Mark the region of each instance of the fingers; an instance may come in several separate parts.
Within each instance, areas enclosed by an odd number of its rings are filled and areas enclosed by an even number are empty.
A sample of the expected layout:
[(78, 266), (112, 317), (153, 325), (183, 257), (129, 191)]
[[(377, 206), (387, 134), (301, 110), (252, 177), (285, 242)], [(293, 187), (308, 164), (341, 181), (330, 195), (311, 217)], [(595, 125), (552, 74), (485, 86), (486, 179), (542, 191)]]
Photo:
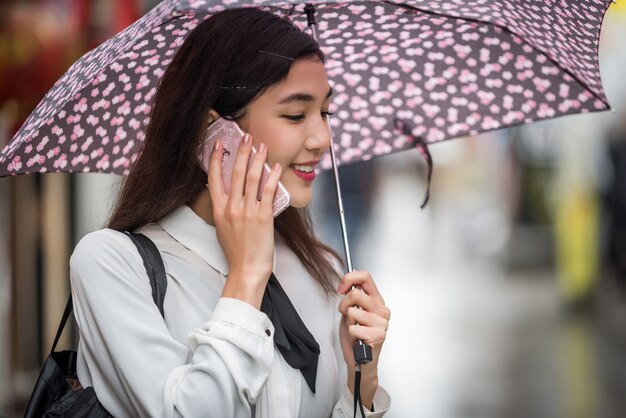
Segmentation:
[(369, 272), (365, 271), (355, 271), (357, 270), (345, 274), (337, 291), (341, 294), (345, 294), (351, 290), (353, 286), (360, 287), (365, 293), (378, 299), (384, 305), (384, 301), (377, 288)]
[(358, 324), (362, 326), (369, 327), (377, 327), (381, 328), (385, 331), (387, 331), (389, 323), (388, 319), (381, 315), (366, 311), (366, 310), (355, 307), (348, 307), (346, 315), (348, 319), (348, 324)]
[(375, 349), (381, 346), (385, 340), (388, 327), (388, 321), (376, 315), (355, 307), (351, 307), (348, 311), (347, 315), (342, 316), (341, 325), (347, 332), (349, 339), (352, 344), (358, 339)]
[(357, 306), (368, 312), (378, 315), (387, 321), (390, 319), (390, 310), (377, 298), (366, 294), (363, 290), (356, 288), (349, 292), (341, 301), (338, 308), (342, 314), (347, 315), (348, 311), (351, 308)]
[(369, 311), (352, 306), (348, 306), (342, 320), (342, 327), (345, 327), (352, 343), (358, 339), (373, 348), (380, 347), (385, 340), (389, 326), (389, 310), (384, 306), (375, 312)]
[(379, 327), (367, 327), (357, 324), (353, 324), (348, 326), (348, 332), (353, 340), (360, 340), (367, 345), (373, 348), (378, 346), (382, 344), (386, 337), (386, 332), (383, 328)]
[(246, 213), (251, 216), (260, 209), (264, 212), (272, 213), (272, 204), (281, 172), (281, 167), (277, 164), (271, 171), (261, 193), (259, 191), (264, 173), (264, 169), (267, 158), (267, 147), (261, 142), (258, 152), (253, 154), (253, 142), (250, 134), (245, 134), (238, 149), (235, 163), (233, 169), (230, 184), (230, 190), (226, 193), (222, 177), (222, 171), (218, 168), (222, 166), (221, 159), (223, 145), (222, 141), (216, 141), (216, 145), (212, 151), (209, 172), (209, 188), (212, 200), (222, 206), (226, 206), (242, 215)]
[(272, 169), (262, 192), (261, 199), (261, 205), (263, 209), (267, 208), (269, 211), (273, 212), (272, 203), (273, 205), (273, 199), (276, 192), (278, 183), (282, 172), (282, 168), (280, 164), (276, 163)]
[(338, 290), (345, 295), (339, 304), (339, 310), (344, 316), (345, 325), (351, 338), (360, 340), (373, 347), (382, 344), (385, 338), (391, 314), (390, 310), (385, 306), (384, 301), (377, 288), (370, 274), (365, 271), (354, 271), (344, 276)]
[(261, 143), (258, 151), (250, 158), (252, 159), (246, 177), (244, 192), (247, 207), (256, 207), (258, 204), (259, 187), (267, 155), (267, 149), (265, 144)]
[(245, 134), (238, 148), (237, 155), (232, 174), (229, 195), (234, 196), (243, 196), (249, 160), (252, 148), (252, 142), (250, 134)]

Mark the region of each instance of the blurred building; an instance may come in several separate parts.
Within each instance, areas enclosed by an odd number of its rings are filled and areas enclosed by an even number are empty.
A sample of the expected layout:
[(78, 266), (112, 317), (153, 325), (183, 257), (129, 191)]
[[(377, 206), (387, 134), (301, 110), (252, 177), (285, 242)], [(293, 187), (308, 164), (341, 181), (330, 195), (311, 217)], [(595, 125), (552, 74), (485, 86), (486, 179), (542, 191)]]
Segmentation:
[[(68, 258), (76, 241), (79, 180), (64, 174), (22, 176), (0, 180), (0, 250), (0, 341), (0, 414), (20, 415), (25, 401), (29, 396), (42, 361), (46, 357), (68, 295)], [(48, 90), (76, 59), (132, 22), (156, 1), (118, 0), (40, 0), (36, 1), (3, 1), (0, 5), (0, 145), (5, 145)], [(72, 336), (70, 331), (61, 343), (67, 346)]]

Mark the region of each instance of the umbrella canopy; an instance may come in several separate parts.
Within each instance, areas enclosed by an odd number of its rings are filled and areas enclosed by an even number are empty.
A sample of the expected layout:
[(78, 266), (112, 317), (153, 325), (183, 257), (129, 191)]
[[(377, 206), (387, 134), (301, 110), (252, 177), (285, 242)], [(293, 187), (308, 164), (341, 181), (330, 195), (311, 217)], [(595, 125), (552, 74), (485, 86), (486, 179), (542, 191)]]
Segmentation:
[[(332, 120), (338, 164), (344, 164), (439, 141), (563, 115), (610, 109), (601, 84), (598, 62), (598, 45), (602, 20), (611, 0), (410, 0), (404, 1), (311, 1), (316, 6), (319, 43), (327, 57), (326, 68), (335, 92), (333, 99), (336, 115)], [(227, 7), (258, 6), (286, 15), (305, 28), (304, 2), (261, 0), (250, 1), (165, 0), (125, 30), (79, 59), (48, 93), (0, 155), (0, 176), (40, 172), (111, 172), (125, 175), (139, 154), (152, 102), (161, 76), (188, 33), (202, 20)], [(322, 163), (325, 168), (331, 167), (328, 156)]]

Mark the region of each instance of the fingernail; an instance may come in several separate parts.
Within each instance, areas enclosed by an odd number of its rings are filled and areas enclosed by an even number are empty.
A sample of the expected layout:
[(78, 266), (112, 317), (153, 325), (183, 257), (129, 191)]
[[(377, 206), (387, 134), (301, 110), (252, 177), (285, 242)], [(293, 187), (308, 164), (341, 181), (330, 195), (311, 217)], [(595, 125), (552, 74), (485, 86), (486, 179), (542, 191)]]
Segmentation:
[(259, 148), (259, 152), (264, 152), (266, 148), (265, 144), (263, 143), (261, 143)]
[(275, 163), (273, 169), (273, 171), (278, 172), (281, 170), (281, 165), (279, 163)]
[(339, 294), (344, 293), (342, 292), (344, 287), (343, 283), (341, 283), (338, 288), (337, 290)]
[(247, 132), (244, 137), (244, 144), (248, 144), (250, 141), (250, 136)]
[(218, 148), (219, 144), (219, 140), (216, 140), (214, 144), (213, 149), (212, 151), (216, 151)]

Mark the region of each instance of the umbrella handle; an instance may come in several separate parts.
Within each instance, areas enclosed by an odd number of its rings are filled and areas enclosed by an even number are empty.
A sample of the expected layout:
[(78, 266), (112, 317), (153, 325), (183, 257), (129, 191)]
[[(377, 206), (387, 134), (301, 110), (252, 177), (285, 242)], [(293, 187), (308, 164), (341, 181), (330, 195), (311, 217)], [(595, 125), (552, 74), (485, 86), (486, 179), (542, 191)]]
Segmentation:
[(353, 352), (356, 364), (366, 364), (370, 362), (373, 358), (371, 346), (364, 343), (360, 340), (356, 340), (358, 341), (353, 345)]

